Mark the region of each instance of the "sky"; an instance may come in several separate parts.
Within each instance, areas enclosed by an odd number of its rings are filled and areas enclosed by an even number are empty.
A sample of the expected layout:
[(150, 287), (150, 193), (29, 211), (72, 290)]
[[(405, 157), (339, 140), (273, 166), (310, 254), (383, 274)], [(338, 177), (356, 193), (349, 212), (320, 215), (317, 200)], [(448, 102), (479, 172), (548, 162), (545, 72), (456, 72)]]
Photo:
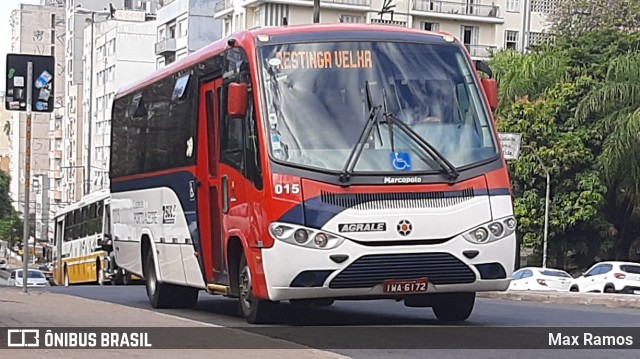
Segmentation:
[(5, 83), (6, 74), (5, 70), (6, 54), (11, 51), (11, 38), (10, 17), (13, 10), (19, 8), (19, 4), (40, 4), (40, 0), (0, 0), (0, 91), (5, 91), (6, 84)]

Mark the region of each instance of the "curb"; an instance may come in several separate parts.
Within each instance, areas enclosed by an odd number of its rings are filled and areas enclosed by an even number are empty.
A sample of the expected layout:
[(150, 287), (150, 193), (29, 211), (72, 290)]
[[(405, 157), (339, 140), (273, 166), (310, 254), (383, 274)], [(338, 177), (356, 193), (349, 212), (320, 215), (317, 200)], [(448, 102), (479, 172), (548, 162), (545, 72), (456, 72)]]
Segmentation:
[(477, 293), (478, 298), (484, 298), (499, 299), (517, 301), (529, 301), (553, 304), (578, 305), (595, 305), (619, 308), (640, 308), (640, 296), (628, 294), (612, 294), (590, 293), (560, 292), (515, 292), (487, 292)]

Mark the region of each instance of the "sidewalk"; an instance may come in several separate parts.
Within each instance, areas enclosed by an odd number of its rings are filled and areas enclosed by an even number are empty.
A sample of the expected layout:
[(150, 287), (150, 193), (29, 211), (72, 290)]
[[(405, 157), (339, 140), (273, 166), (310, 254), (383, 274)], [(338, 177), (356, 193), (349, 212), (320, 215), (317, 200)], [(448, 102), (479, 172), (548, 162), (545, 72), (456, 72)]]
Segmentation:
[[(157, 312), (76, 297), (46, 292), (38, 292), (22, 293), (20, 289), (0, 287), (0, 327), (10, 328), (31, 327), (201, 327), (210, 327), (214, 325), (176, 317)], [(15, 359), (27, 359), (43, 357), (50, 358), (90, 358), (94, 359), (133, 358), (143, 358), (152, 356), (156, 359), (192, 358), (196, 355), (201, 355), (205, 358), (210, 358), (215, 352), (215, 357), (223, 357), (230, 359), (258, 358), (263, 359), (344, 359), (349, 358), (338, 354), (312, 349), (266, 337), (228, 328), (230, 338), (257, 348), (277, 347), (285, 349), (196, 350), (106, 349), (60, 349), (38, 350), (18, 349), (0, 350), (0, 357)]]
[(523, 291), (507, 291), (503, 292), (486, 292), (478, 293), (477, 298), (486, 298), (516, 301), (526, 301), (547, 303), (551, 304), (574, 305), (595, 305), (619, 308), (640, 308), (640, 295), (626, 294), (590, 293), (568, 292)]

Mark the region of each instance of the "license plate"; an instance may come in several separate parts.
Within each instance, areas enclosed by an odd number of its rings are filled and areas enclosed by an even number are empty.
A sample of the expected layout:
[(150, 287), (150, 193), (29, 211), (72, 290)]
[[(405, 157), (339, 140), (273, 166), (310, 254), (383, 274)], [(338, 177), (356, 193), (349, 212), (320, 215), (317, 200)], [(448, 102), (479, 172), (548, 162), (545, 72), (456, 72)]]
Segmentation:
[(383, 285), (383, 293), (400, 293), (404, 294), (409, 293), (419, 293), (426, 292), (428, 287), (428, 279), (421, 279), (417, 280), (393, 280), (385, 281)]

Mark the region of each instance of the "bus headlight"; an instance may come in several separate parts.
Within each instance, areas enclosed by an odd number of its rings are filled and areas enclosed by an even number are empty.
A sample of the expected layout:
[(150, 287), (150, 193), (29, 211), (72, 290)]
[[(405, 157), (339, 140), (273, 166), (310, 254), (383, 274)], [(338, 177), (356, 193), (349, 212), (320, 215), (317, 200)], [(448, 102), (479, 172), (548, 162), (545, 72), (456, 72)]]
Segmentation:
[(469, 242), (475, 244), (484, 244), (494, 242), (510, 235), (515, 231), (517, 224), (515, 218), (511, 216), (508, 216), (475, 228), (463, 234), (463, 237)]
[(272, 223), (270, 227), (270, 233), (273, 238), (284, 242), (308, 248), (317, 249), (332, 249), (340, 245), (344, 242), (345, 238), (323, 231), (286, 223)]

